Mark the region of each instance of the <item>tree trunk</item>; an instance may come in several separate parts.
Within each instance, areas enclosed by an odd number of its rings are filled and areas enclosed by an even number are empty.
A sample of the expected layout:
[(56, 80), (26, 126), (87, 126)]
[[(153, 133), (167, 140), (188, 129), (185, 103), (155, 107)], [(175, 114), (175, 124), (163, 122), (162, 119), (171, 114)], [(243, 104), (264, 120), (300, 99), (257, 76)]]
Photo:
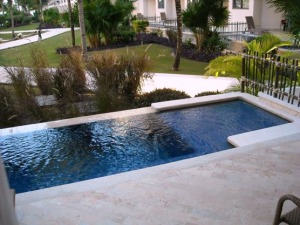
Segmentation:
[(83, 2), (83, 0), (78, 0), (78, 6), (79, 16), (79, 20), (81, 36), (82, 52), (83, 58), (86, 59), (87, 48), (86, 39), (86, 34), (84, 20)]
[(42, 0), (39, 0), (40, 14), (40, 19), (43, 23), (44, 19), (44, 15), (42, 7)]
[(68, 12), (70, 24), (71, 32), (72, 43), (72, 47), (75, 47), (75, 37), (74, 24), (73, 13), (72, 11), (71, 0), (67, 0), (68, 4)]
[(175, 0), (176, 13), (177, 17), (177, 41), (175, 57), (172, 69), (173, 71), (177, 71), (179, 70), (180, 60), (181, 53), (182, 47), (182, 22), (181, 5), (180, 0)]
[(8, 1), (9, 6), (9, 10), (11, 19), (11, 26), (12, 34), (12, 38), (15, 38), (14, 26), (14, 22), (13, 7), (13, 1), (11, 0)]

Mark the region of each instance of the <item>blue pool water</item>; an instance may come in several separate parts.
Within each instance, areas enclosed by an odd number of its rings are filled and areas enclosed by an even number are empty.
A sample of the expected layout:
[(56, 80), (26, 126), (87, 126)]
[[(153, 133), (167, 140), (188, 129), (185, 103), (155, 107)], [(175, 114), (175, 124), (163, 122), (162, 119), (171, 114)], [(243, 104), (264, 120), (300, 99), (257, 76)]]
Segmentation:
[(34, 132), (0, 137), (0, 149), (6, 168), (11, 186), (19, 193), (80, 181), (161, 164), (224, 150), (232, 147), (227, 141), (227, 136), (282, 124), (289, 122), (281, 118), (259, 108), (253, 106), (243, 101), (239, 100), (197, 107), (152, 114), (147, 114), (136, 116), (53, 129), (47, 129)]

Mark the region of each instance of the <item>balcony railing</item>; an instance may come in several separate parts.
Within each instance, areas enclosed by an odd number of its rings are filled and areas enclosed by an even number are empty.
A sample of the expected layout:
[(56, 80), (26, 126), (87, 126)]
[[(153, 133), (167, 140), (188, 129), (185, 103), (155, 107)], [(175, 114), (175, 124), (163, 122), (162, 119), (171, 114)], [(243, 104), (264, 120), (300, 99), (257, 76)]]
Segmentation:
[(261, 54), (254, 52), (246, 52), (243, 56), (242, 65), (242, 69), (243, 73), (241, 81), (242, 92), (247, 92), (255, 95), (259, 92), (263, 92), (274, 97), (282, 100), (294, 105), (300, 106), (300, 91), (299, 93), (300, 71), (299, 60), (293, 60), (286, 58), (270, 54)]
[[(152, 17), (144, 17), (141, 19), (149, 21), (149, 27), (160, 29), (176, 29), (177, 27), (177, 21), (176, 19), (172, 19), (162, 20), (161, 17), (157, 17), (156, 16)], [(223, 26), (218, 28), (214, 27), (211, 27), (211, 30), (214, 30), (220, 33), (226, 34), (235, 33), (242, 33), (246, 31), (247, 29), (247, 23), (243, 22), (231, 22), (233, 23), (229, 23)], [(183, 26), (183, 32), (190, 32), (190, 31), (187, 27)]]

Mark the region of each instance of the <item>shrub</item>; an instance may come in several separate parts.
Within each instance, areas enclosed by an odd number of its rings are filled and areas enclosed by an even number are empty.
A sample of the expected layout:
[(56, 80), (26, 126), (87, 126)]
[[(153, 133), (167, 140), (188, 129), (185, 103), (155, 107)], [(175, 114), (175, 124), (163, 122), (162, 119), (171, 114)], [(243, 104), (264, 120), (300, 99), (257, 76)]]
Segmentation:
[(138, 33), (144, 32), (146, 31), (146, 27), (149, 26), (149, 21), (145, 20), (134, 20), (133, 22), (132, 20), (132, 25), (134, 30)]
[(176, 31), (172, 29), (168, 29), (167, 31), (166, 29), (166, 34), (170, 43), (171, 46), (176, 46), (177, 40), (177, 31)]
[(87, 70), (91, 76), (92, 76), (97, 90), (109, 90), (114, 93), (115, 96), (123, 96), (129, 99), (133, 99), (140, 89), (142, 81), (146, 78), (151, 77), (151, 75), (145, 71), (149, 71), (150, 62), (146, 54), (140, 55), (129, 54), (125, 56), (124, 55), (120, 56), (108, 51), (104, 54), (99, 53), (92, 56), (88, 61), (86, 65)]
[(135, 102), (136, 106), (141, 107), (146, 107), (151, 106), (151, 104), (155, 102), (159, 102), (173, 100), (189, 98), (191, 97), (185, 93), (185, 92), (167, 88), (163, 88), (165, 89), (157, 89), (151, 92), (138, 96), (135, 100)]
[(126, 43), (126, 44), (134, 40), (135, 34), (135, 33), (136, 32), (128, 30), (130, 31), (120, 31), (116, 33), (115, 37), (115, 41), (118, 43)]
[(72, 89), (75, 95), (81, 94), (85, 92), (86, 90), (86, 79), (84, 67), (83, 62), (82, 55), (80, 51), (71, 51), (70, 54), (65, 55), (61, 60), (59, 67), (60, 73), (65, 73), (65, 75), (64, 76), (68, 78), (67, 81), (68, 84), (65, 84), (70, 87), (71, 91)]
[(13, 89), (14, 94), (17, 101), (15, 107), (18, 112), (23, 124), (41, 122), (45, 120), (42, 110), (35, 98), (35, 93), (33, 88), (31, 84), (31, 80), (24, 67), (20, 65), (20, 67), (11, 68), (6, 67), (5, 69), (9, 76)]
[(223, 39), (217, 32), (213, 32), (208, 38), (203, 41), (202, 47), (202, 51), (203, 51), (211, 53), (216, 52), (220, 52), (224, 50), (227, 46)]
[(0, 124), (0, 128), (10, 127), (19, 124), (20, 121), (19, 120), (18, 113), (15, 108), (15, 104), (11, 93), (4, 85), (1, 85), (0, 88), (0, 119), (1, 117)]
[(35, 46), (30, 49), (31, 57), (31, 65), (30, 70), (34, 80), (43, 95), (48, 95), (53, 94), (53, 80), (51, 79), (52, 73), (53, 72), (49, 69), (49, 65), (48, 63), (46, 54), (44, 50), (37, 46)]
[(206, 96), (210, 95), (214, 95), (221, 94), (221, 91), (220, 93), (217, 89), (217, 91), (207, 91), (199, 93), (196, 95), (194, 96), (197, 97)]

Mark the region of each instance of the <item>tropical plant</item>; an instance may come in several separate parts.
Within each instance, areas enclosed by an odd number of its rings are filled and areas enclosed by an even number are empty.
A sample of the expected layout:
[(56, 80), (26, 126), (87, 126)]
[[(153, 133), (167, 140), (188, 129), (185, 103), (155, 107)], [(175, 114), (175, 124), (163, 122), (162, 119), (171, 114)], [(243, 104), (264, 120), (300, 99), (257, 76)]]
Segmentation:
[[(242, 56), (238, 55), (230, 55), (226, 56), (220, 56), (210, 62), (206, 69), (205, 75), (214, 76), (218, 76), (220, 73), (223, 76), (227, 76), (240, 77), (242, 73), (241, 67), (242, 63)], [(291, 45), (291, 42), (283, 41), (279, 38), (271, 34), (263, 34), (262, 36), (258, 37), (249, 43), (244, 41), (245, 46), (249, 51), (261, 53), (270, 53), (279, 47), (284, 46)]]
[(15, 106), (11, 92), (8, 89), (8, 88), (3, 85), (0, 85), (0, 118), (1, 116), (0, 124), (0, 128), (2, 128), (14, 126), (18, 124), (19, 122), (18, 112), (16, 111)]
[(8, 2), (9, 11), (11, 22), (12, 37), (13, 38), (15, 37), (14, 28), (14, 21), (13, 6), (13, 1), (11, 0), (6, 1)]
[(30, 49), (31, 55), (31, 64), (30, 69), (29, 69), (32, 75), (33, 79), (39, 88), (42, 94), (44, 95), (48, 95), (53, 94), (53, 82), (51, 78), (52, 74), (52, 70), (49, 67), (49, 66), (45, 51), (39, 46), (34, 46)]
[(223, 5), (223, 0), (210, 1), (206, 0), (194, 0), (188, 4), (187, 9), (182, 12), (183, 20), (184, 25), (190, 29), (193, 33), (195, 37), (197, 49), (200, 51), (202, 46), (203, 41), (208, 37), (211, 27), (220, 27), (228, 21), (229, 16), (229, 12), (227, 7)]
[(112, 42), (115, 35), (118, 29), (118, 26), (122, 24), (122, 23), (128, 16), (134, 8), (132, 2), (128, 0), (117, 0), (113, 3), (109, 0), (89, 0), (84, 3), (84, 8), (86, 20), (85, 19), (86, 25), (86, 29), (89, 41), (93, 49), (94, 48), (98, 48), (101, 44), (101, 39), (103, 35), (106, 46)]
[(60, 16), (59, 12), (57, 8), (49, 8), (51, 9), (44, 10), (44, 22), (47, 24), (55, 25), (59, 25), (60, 23)]
[(177, 20), (177, 39), (175, 55), (174, 62), (172, 68), (172, 70), (177, 71), (179, 70), (180, 60), (181, 53), (182, 49), (182, 15), (181, 4), (180, 0), (175, 0), (175, 4)]
[(152, 103), (166, 101), (190, 98), (191, 96), (182, 91), (180, 91), (168, 88), (165, 88), (161, 89), (157, 89), (151, 92), (140, 95), (135, 99), (135, 105), (139, 107), (146, 107), (151, 106)]
[(266, 33), (258, 37), (252, 41), (248, 43), (245, 41), (244, 40), (244, 44), (248, 50), (255, 52), (262, 53), (269, 53), (275, 50), (279, 47), (292, 45), (292, 43), (288, 41), (283, 41), (278, 37), (272, 34), (270, 34)]
[(84, 14), (84, 9), (83, 0), (79, 0), (77, 1), (78, 7), (78, 19), (80, 27), (81, 39), (81, 43), (82, 53), (84, 60), (86, 57), (87, 50), (86, 37), (86, 32)]
[(149, 26), (149, 21), (145, 20), (133, 20), (132, 23), (133, 29), (138, 33), (145, 32), (146, 30), (147, 26)]

